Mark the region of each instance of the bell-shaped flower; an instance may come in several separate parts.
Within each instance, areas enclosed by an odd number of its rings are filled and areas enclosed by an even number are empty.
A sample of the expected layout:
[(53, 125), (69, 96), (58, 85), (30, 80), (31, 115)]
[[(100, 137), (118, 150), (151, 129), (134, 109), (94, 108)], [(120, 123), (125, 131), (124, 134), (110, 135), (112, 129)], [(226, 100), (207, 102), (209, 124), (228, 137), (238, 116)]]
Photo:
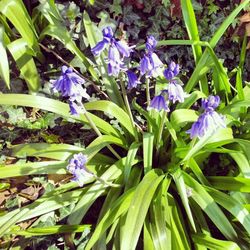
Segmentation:
[(225, 128), (226, 127), (225, 118), (212, 109), (207, 111), (206, 111), (202, 114), (199, 116), (198, 120), (194, 123), (193, 124), (190, 130), (189, 130), (186, 132), (190, 134), (190, 137), (191, 139), (195, 137), (201, 138), (202, 137), (206, 134), (208, 133), (212, 134), (213, 133), (217, 130), (221, 128)]
[(151, 35), (147, 37), (146, 48), (148, 51), (152, 51), (156, 48), (157, 42), (158, 41), (154, 38), (155, 37)]
[(132, 47), (129, 47), (127, 43), (124, 41), (115, 41), (114, 43), (116, 47), (122, 55), (124, 57), (129, 57), (131, 52), (132, 52)]
[(135, 73), (133, 71), (129, 70), (125, 73), (127, 73), (128, 81), (128, 89), (131, 89), (137, 87), (137, 86), (140, 82), (137, 77)]
[(63, 66), (62, 69), (62, 73), (58, 80), (53, 81), (53, 90), (56, 91), (60, 92), (64, 97), (75, 97), (83, 95), (81, 96), (88, 98), (90, 98), (89, 97), (86, 92), (87, 91), (84, 91), (81, 85), (86, 81), (83, 79), (74, 72), (72, 68), (68, 68), (67, 66)]
[(81, 114), (83, 112), (82, 105), (81, 103), (77, 103), (73, 101), (70, 101), (69, 104), (70, 109), (70, 113), (71, 115), (75, 115), (77, 116)]
[(174, 104), (177, 101), (181, 103), (185, 102), (184, 101), (184, 99), (187, 95), (184, 91), (181, 85), (179, 84), (175, 81), (170, 81), (168, 87), (168, 99), (172, 101)]
[(86, 165), (87, 161), (87, 157), (83, 154), (81, 153), (77, 153), (79, 154), (74, 154), (72, 158), (69, 161), (69, 165), (68, 163), (67, 170), (75, 177), (71, 180), (77, 182), (79, 186), (83, 186), (84, 184), (92, 178), (93, 178), (93, 174), (87, 170)]
[(114, 35), (113, 32), (112, 28), (109, 26), (107, 27), (106, 27), (102, 30), (103, 36), (104, 38), (109, 39), (113, 38)]
[(94, 55), (95, 56), (99, 56), (101, 53), (106, 47), (109, 43), (110, 42), (105, 39), (103, 39), (103, 40), (97, 43), (96, 46), (94, 46), (91, 50), (91, 51)]
[(165, 69), (163, 73), (165, 77), (167, 80), (171, 80), (176, 76), (178, 75), (180, 70), (179, 71), (179, 66), (178, 64), (174, 64), (176, 63), (172, 61), (171, 62), (168, 67), (169, 68)]
[(206, 110), (210, 109), (213, 108), (211, 109), (215, 109), (219, 106), (220, 102), (220, 97), (216, 95), (217, 96), (212, 96), (212, 95), (210, 96), (206, 99), (202, 100), (202, 108)]
[(151, 72), (153, 68), (152, 63), (151, 65), (150, 58), (148, 57), (149, 56), (145, 54), (141, 60), (140, 63), (140, 71), (141, 75), (143, 75), (147, 73), (147, 72)]
[(152, 99), (152, 100), (150, 104), (149, 109), (155, 109), (159, 111), (164, 110), (168, 112), (170, 111), (165, 99), (164, 96), (160, 95), (156, 96)]

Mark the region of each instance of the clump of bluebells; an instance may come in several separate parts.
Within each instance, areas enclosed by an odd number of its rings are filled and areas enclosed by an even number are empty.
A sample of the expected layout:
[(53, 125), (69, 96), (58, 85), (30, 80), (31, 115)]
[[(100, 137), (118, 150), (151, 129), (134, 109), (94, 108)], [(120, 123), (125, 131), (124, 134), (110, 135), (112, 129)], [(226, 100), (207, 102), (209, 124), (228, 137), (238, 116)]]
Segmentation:
[[(148, 36), (145, 47), (146, 49), (137, 65), (136, 69), (130, 67), (132, 55), (135, 50), (135, 46), (129, 46), (125, 41), (115, 39), (112, 27), (107, 27), (102, 30), (103, 39), (99, 42), (91, 50), (94, 56), (98, 57), (104, 52), (106, 56), (107, 68), (108, 75), (115, 77), (118, 83), (125, 75), (127, 79), (127, 89), (137, 88), (138, 84), (142, 83), (142, 79), (148, 82), (158, 77), (165, 78), (165, 88), (163, 89), (153, 97), (150, 96), (149, 89), (146, 89), (148, 95), (151, 99), (148, 103), (148, 111), (153, 109), (160, 112), (164, 110), (164, 115), (172, 110), (171, 105), (178, 103), (183, 103), (189, 95), (183, 91), (182, 83), (178, 76), (180, 72), (180, 66), (172, 60), (166, 67), (157, 55), (157, 40), (152, 36)], [(84, 112), (84, 107), (82, 103), (83, 99), (89, 100), (89, 97), (84, 86), (85, 81), (70, 68), (63, 66), (61, 75), (58, 80), (54, 81), (53, 90), (60, 92), (62, 96), (68, 98), (71, 115), (78, 115)], [(205, 111), (200, 115), (198, 119), (187, 132), (190, 136), (190, 139), (196, 138), (201, 138), (212, 131), (213, 132), (219, 128), (226, 128), (225, 118), (214, 110), (219, 106), (220, 100), (219, 96), (211, 96), (202, 100), (202, 109)], [(86, 168), (87, 157), (84, 154), (80, 153), (75, 155), (69, 160), (68, 171), (74, 176), (73, 180), (77, 182), (79, 186), (83, 186), (86, 180), (94, 176)], [(159, 130), (158, 135), (158, 140), (162, 135), (162, 131), (164, 128), (164, 123), (165, 115), (162, 118), (162, 126)], [(130, 110), (130, 106), (127, 102), (127, 110)], [(131, 111), (132, 124), (134, 122)], [(141, 76), (138, 79), (137, 75)], [(135, 130), (137, 129), (134, 124)]]

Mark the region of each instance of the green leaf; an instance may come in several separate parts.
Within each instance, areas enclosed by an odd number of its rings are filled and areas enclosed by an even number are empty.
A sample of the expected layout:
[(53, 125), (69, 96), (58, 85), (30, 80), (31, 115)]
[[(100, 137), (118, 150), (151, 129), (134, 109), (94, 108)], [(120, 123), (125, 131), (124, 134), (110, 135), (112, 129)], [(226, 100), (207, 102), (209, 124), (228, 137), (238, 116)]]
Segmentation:
[(208, 235), (204, 234), (195, 234), (197, 235), (192, 235), (192, 237), (193, 241), (197, 244), (205, 247), (209, 249), (223, 250), (227, 249), (228, 250), (240, 250), (240, 248), (236, 243), (231, 241), (219, 240), (212, 237)]
[(28, 163), (18, 164), (14, 164), (8, 165), (4, 167), (0, 167), (0, 170), (1, 174), (0, 179), (5, 178), (9, 178), (13, 177), (29, 175), (40, 174), (65, 174), (67, 173), (66, 168), (67, 162), (61, 161), (47, 161), (43, 162)]
[(27, 237), (39, 236), (57, 234), (70, 233), (74, 233), (83, 232), (87, 230), (90, 230), (91, 226), (89, 225), (57, 225), (55, 226), (46, 227), (36, 228), (31, 228), (24, 230), (12, 230), (8, 232), (10, 234), (19, 235)]
[(40, 50), (38, 43), (38, 38), (34, 27), (30, 17), (22, 1), (18, 0), (2, 0), (0, 3), (0, 12), (7, 17), (14, 26), (19, 32), (25, 41), (31, 49), (32, 49), (34, 53), (41, 53)]
[(89, 102), (84, 105), (87, 111), (88, 110), (97, 110), (102, 111), (110, 115), (115, 117), (126, 130), (134, 137), (135, 137), (135, 131), (128, 114), (122, 109), (114, 103), (109, 101), (101, 100), (99, 101)]
[(194, 231), (196, 232), (196, 228), (192, 213), (189, 204), (187, 192), (187, 188), (186, 188), (182, 173), (182, 172), (179, 168), (173, 173), (172, 174), (173, 178), (177, 188), (178, 192), (180, 196), (186, 212), (190, 223)]
[[(227, 17), (213, 36), (209, 43), (212, 49), (213, 48), (214, 48), (226, 30), (234, 20), (235, 18), (243, 8), (244, 8), (249, 4), (250, 0), (247, 0), (243, 2)], [(209, 51), (210, 50), (206, 49), (199, 61), (185, 88), (186, 91), (189, 92), (194, 89), (195, 86), (200, 76), (200, 72), (203, 71), (205, 74), (205, 68), (210, 64), (211, 60), (211, 58), (209, 58)]]
[(112, 205), (107, 211), (97, 225), (97, 226), (90, 239), (86, 247), (86, 250), (91, 249), (92, 249), (93, 245), (97, 242), (112, 224), (122, 215), (128, 210), (130, 203), (134, 194), (135, 189), (133, 188), (129, 190), (128, 190), (115, 201)]
[(10, 80), (9, 65), (8, 60), (5, 43), (4, 42), (4, 26), (2, 25), (0, 25), (0, 52), (1, 56), (0, 65), (0, 75), (1, 77), (5, 82), (8, 88), (10, 88)]
[(28, 45), (26, 41), (22, 38), (21, 38), (12, 42), (7, 46), (16, 62), (19, 69), (20, 69), (21, 75), (25, 80), (28, 86), (30, 91), (32, 91), (37, 92), (40, 87), (40, 77), (37, 70), (35, 63), (32, 57), (29, 53), (28, 49)]
[(205, 189), (205, 188), (189, 175), (183, 171), (182, 170), (182, 174), (186, 185), (190, 188), (191, 188), (191, 197), (201, 208), (208, 216), (211, 220), (226, 238), (233, 241), (237, 241), (238, 236), (236, 232), (229, 221), (225, 215), (221, 210), (214, 200)]
[(144, 172), (145, 174), (151, 170), (152, 169), (153, 155), (153, 151), (154, 135), (151, 133), (144, 133), (143, 136), (143, 156)]
[(249, 234), (250, 234), (250, 215), (248, 211), (243, 206), (243, 204), (239, 203), (239, 201), (228, 195), (213, 188), (207, 187), (206, 189), (211, 196), (212, 196), (215, 201), (227, 210), (239, 221)]
[(250, 179), (242, 177), (238, 177), (218, 176), (210, 176), (209, 175), (208, 180), (211, 184), (213, 188), (221, 190), (233, 191), (246, 192), (250, 192)]
[(154, 194), (158, 186), (163, 179), (163, 175), (159, 175), (159, 171), (151, 170), (144, 177), (136, 189), (129, 208), (126, 218), (125, 224), (122, 231), (121, 238), (120, 246), (121, 250), (131, 250), (135, 249), (142, 229), (145, 218)]
[[(84, 115), (76, 116), (71, 116), (69, 112), (69, 105), (65, 103), (59, 101), (44, 97), (21, 94), (0, 94), (0, 104), (5, 105), (14, 105), (32, 107), (49, 111), (60, 115), (64, 117), (74, 119), (72, 120), (83, 122), (88, 124), (88, 121)], [(102, 119), (90, 113), (88, 113), (88, 114), (93, 121), (100, 130), (102, 133), (113, 135), (120, 138), (123, 138), (119, 131), (118, 131), (112, 126), (108, 123), (106, 122)], [(41, 108), (41, 103), (43, 103), (43, 105)]]

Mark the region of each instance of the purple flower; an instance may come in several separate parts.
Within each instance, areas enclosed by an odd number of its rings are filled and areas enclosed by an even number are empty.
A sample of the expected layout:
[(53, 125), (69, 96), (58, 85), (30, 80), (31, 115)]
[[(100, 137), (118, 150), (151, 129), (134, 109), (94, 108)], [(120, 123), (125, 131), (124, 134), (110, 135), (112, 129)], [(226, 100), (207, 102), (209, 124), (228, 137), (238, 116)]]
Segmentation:
[(79, 186), (83, 186), (85, 183), (87, 181), (94, 176), (93, 175), (93, 174), (88, 171), (86, 167), (87, 157), (81, 153), (77, 153), (79, 154), (74, 154), (72, 158), (69, 161), (69, 165), (68, 163), (67, 170), (75, 177), (71, 180), (77, 182)]
[(78, 103), (78, 104), (72, 101), (69, 102), (70, 111), (71, 115), (80, 115), (78, 114), (82, 113), (83, 110), (81, 106), (83, 105), (81, 104)]
[(91, 50), (94, 55), (95, 56), (99, 56), (104, 49), (105, 49), (107, 44), (109, 44), (109, 41), (107, 39), (103, 39), (103, 40), (97, 43), (96, 46), (91, 49)]
[(149, 107), (151, 109), (155, 109), (159, 111), (161, 111), (163, 109), (167, 111), (168, 113), (169, 111), (169, 109), (165, 99), (162, 95), (157, 95), (159, 96), (155, 96), (152, 100)]
[(102, 30), (103, 36), (104, 38), (109, 39), (113, 38), (113, 31), (111, 27), (109, 26), (107, 27), (106, 27)]
[(132, 52), (132, 47), (129, 47), (127, 43), (124, 41), (115, 41), (114, 44), (119, 51), (122, 55), (124, 57), (129, 57), (131, 52)]
[(207, 99), (203, 100), (202, 101), (202, 108), (206, 110), (211, 109), (215, 109), (219, 106), (220, 102), (220, 97), (216, 95), (217, 96), (209, 96)]
[(183, 103), (186, 96), (185, 92), (183, 90), (182, 86), (175, 81), (170, 81), (168, 87), (168, 99), (172, 101), (174, 104), (177, 100), (178, 101), (181, 103)]
[(150, 77), (151, 76), (154, 74), (157, 74), (157, 70), (160, 66), (164, 65), (163, 64), (159, 58), (155, 53), (152, 52), (148, 52), (150, 53), (144, 55), (140, 62), (140, 69), (141, 75), (143, 75), (145, 74)]
[(147, 39), (146, 46), (147, 50), (152, 51), (156, 48), (157, 42), (158, 41), (154, 38), (155, 37), (151, 35), (147, 37)]
[(219, 129), (220, 128), (225, 128), (226, 126), (224, 116), (221, 115), (212, 109), (213, 110), (206, 111), (202, 114), (199, 116), (198, 120), (194, 123), (193, 124), (190, 130), (189, 130), (186, 132), (190, 134), (190, 137), (191, 139), (195, 137), (201, 138), (202, 137), (207, 133), (212, 133)]
[(73, 100), (81, 100), (82, 97), (89, 98), (89, 96), (86, 92), (86, 89), (82, 89), (82, 85), (85, 81), (73, 71), (73, 69), (66, 66), (62, 66), (62, 73), (58, 80), (53, 81), (53, 90), (55, 90), (59, 92), (61, 92), (62, 96), (69, 97)]
[(178, 64), (174, 64), (176, 63), (172, 61), (171, 62), (168, 67), (169, 68), (165, 69), (163, 73), (165, 77), (167, 80), (171, 80), (176, 76), (179, 74), (179, 66)]
[(141, 83), (140, 82), (137, 77), (136, 75), (133, 71), (129, 70), (125, 73), (127, 73), (128, 79), (128, 89), (131, 89), (137, 87), (137, 84)]

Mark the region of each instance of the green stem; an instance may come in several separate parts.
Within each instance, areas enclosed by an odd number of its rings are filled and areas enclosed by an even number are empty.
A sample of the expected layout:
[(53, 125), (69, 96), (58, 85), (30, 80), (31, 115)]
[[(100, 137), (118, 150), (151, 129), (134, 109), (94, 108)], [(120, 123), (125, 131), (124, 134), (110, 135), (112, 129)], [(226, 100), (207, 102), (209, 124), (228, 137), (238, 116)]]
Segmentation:
[(167, 116), (167, 113), (164, 109), (161, 119), (161, 121), (157, 137), (156, 146), (156, 159), (158, 159), (159, 162), (159, 160), (158, 157), (159, 158), (160, 144), (161, 139), (163, 130), (164, 129), (165, 121), (165, 120)]
[(130, 120), (133, 125), (133, 126), (135, 133), (135, 138), (137, 142), (139, 141), (138, 134), (135, 123), (133, 117), (129, 103), (126, 91), (124, 82), (123, 81), (121, 74), (120, 76), (120, 81), (122, 93), (126, 108), (130, 118)]
[[(92, 120), (90, 116), (88, 114), (84, 106), (82, 106), (83, 108), (83, 113), (86, 118), (88, 121), (90, 125), (95, 132), (99, 137), (103, 135), (101, 133), (100, 131)], [(121, 158), (117, 153), (112, 147), (113, 146), (107, 145), (108, 148), (113, 154), (116, 158), (121, 159)]]
[(146, 93), (147, 107), (149, 107), (150, 103), (150, 93), (149, 82), (150, 82), (148, 77), (147, 79), (146, 77)]

